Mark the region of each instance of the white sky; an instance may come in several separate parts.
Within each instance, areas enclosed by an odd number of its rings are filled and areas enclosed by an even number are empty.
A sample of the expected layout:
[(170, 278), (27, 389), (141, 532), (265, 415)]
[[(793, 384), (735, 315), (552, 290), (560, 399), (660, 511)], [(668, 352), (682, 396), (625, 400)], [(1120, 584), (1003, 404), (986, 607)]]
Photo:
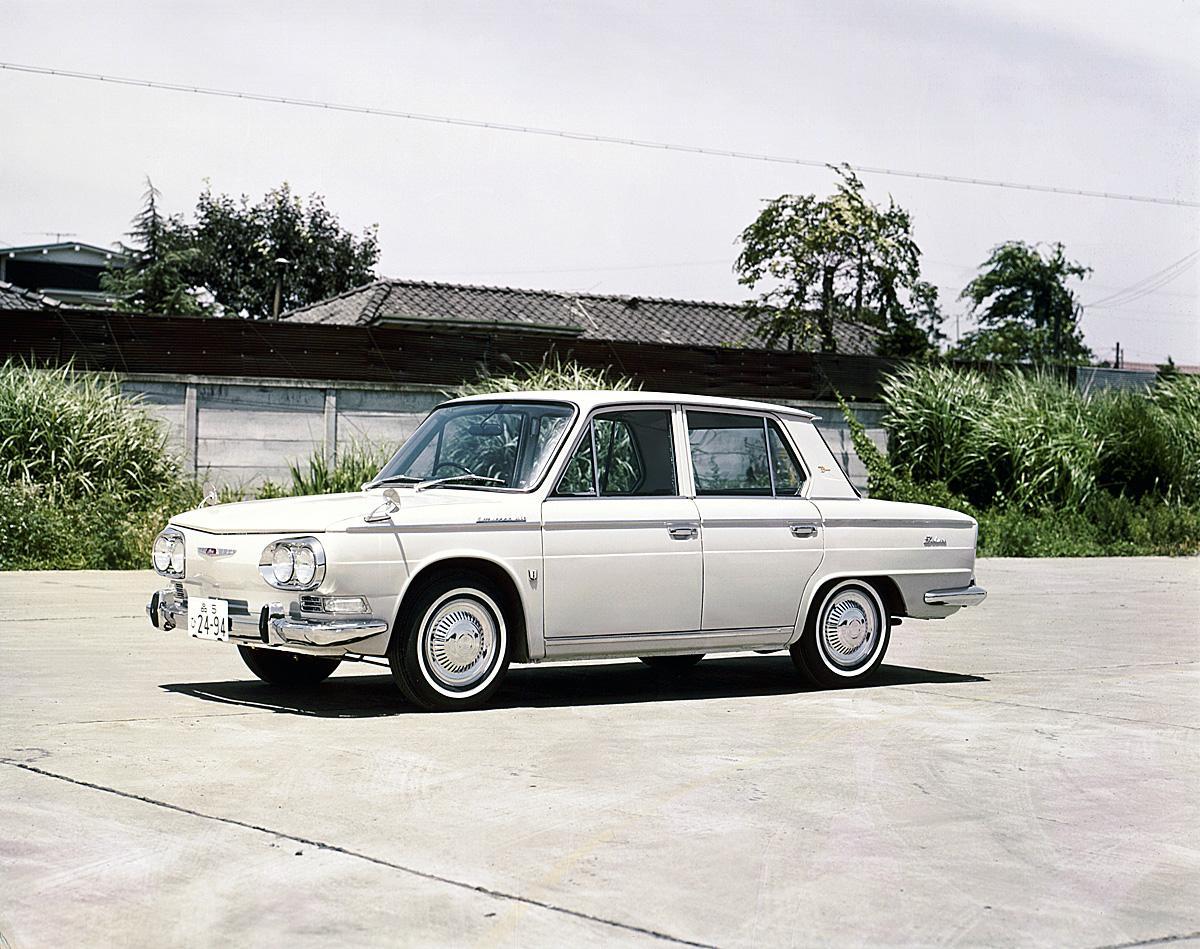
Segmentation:
[[(737, 3), (205, 3), (6, 0), (0, 7), (0, 60), (160, 80), (741, 150), (1092, 189), (1200, 200), (1200, 2), (1188, 0), (1113, 3), (1018, 0)], [(722, 300), (745, 298), (731, 273), (735, 238), (769, 196), (832, 188), (829, 171), (650, 151), (107, 85), (0, 70), (0, 243), (37, 243), (57, 229), (106, 245), (126, 230), (149, 174), (172, 210), (190, 210), (207, 177), (215, 190), (257, 196), (286, 178), (300, 193), (321, 192), (346, 227), (379, 223), (384, 276)], [(957, 293), (992, 245), (1007, 239), (1060, 242), (1095, 272), (1080, 295), (1085, 302), (1114, 294), (1200, 247), (1200, 210), (905, 180), (863, 176), (876, 200), (890, 193), (914, 214), (927, 277), (940, 286), (948, 312), (958, 312)], [(1087, 340), (1101, 357), (1120, 339), (1131, 361), (1200, 362), (1200, 265), (1124, 308), (1087, 311)]]

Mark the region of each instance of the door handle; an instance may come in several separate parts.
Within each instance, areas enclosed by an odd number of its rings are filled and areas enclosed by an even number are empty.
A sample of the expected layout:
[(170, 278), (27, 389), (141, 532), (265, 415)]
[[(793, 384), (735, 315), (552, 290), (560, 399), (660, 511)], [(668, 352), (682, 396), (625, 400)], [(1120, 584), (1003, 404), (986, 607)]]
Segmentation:
[(790, 530), (792, 535), (798, 538), (813, 537), (817, 535), (818, 529), (816, 525), (812, 524), (790, 524)]
[(695, 526), (687, 525), (668, 525), (668, 532), (673, 539), (680, 540), (687, 540), (696, 538), (698, 535), (698, 530)]

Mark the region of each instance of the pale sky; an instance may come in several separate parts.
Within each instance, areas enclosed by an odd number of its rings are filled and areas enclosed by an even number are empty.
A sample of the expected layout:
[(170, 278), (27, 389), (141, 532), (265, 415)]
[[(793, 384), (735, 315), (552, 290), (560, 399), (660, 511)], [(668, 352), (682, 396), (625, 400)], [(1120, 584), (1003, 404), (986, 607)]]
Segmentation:
[[(1200, 2), (1188, 0), (1117, 3), (978, 0), (972, 2), (594, 3), (208, 3), (0, 0), (0, 61), (745, 151), (1200, 201)], [(320, 192), (348, 228), (379, 223), (382, 276), (729, 301), (747, 296), (731, 274), (735, 238), (767, 199), (784, 192), (829, 192), (834, 177), (826, 170), (619, 147), (109, 85), (0, 70), (0, 244), (37, 243), (51, 230), (104, 246), (122, 237), (149, 175), (172, 210), (190, 211), (207, 178), (216, 191), (257, 196), (285, 179), (300, 193)], [(954, 335), (958, 292), (993, 245), (1007, 239), (1063, 242), (1069, 255), (1095, 269), (1079, 296), (1086, 304), (1133, 285), (1200, 247), (1200, 210), (863, 175), (871, 197), (893, 196), (914, 214), (926, 277), (940, 286)], [(1195, 260), (1177, 279), (1121, 308), (1086, 311), (1087, 341), (1102, 358), (1120, 340), (1130, 360), (1200, 363), (1200, 264)]]

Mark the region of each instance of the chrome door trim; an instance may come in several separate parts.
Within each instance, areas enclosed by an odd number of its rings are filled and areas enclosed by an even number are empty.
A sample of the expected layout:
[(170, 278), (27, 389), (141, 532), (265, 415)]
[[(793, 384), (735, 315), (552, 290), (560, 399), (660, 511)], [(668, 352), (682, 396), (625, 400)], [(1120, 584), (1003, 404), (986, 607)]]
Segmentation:
[(548, 522), (541, 526), (546, 530), (582, 530), (623, 529), (654, 529), (663, 528), (667, 529), (686, 525), (696, 529), (700, 526), (698, 522), (685, 522), (656, 518), (658, 519), (594, 520), (554, 521)]

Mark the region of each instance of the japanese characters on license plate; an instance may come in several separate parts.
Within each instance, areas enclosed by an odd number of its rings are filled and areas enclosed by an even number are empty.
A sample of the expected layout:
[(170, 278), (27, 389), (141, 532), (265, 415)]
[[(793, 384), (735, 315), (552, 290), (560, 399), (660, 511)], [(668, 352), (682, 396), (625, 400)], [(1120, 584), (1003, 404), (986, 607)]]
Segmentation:
[(202, 639), (228, 641), (230, 625), (228, 602), (220, 599), (197, 597), (188, 597), (188, 631), (191, 636)]

